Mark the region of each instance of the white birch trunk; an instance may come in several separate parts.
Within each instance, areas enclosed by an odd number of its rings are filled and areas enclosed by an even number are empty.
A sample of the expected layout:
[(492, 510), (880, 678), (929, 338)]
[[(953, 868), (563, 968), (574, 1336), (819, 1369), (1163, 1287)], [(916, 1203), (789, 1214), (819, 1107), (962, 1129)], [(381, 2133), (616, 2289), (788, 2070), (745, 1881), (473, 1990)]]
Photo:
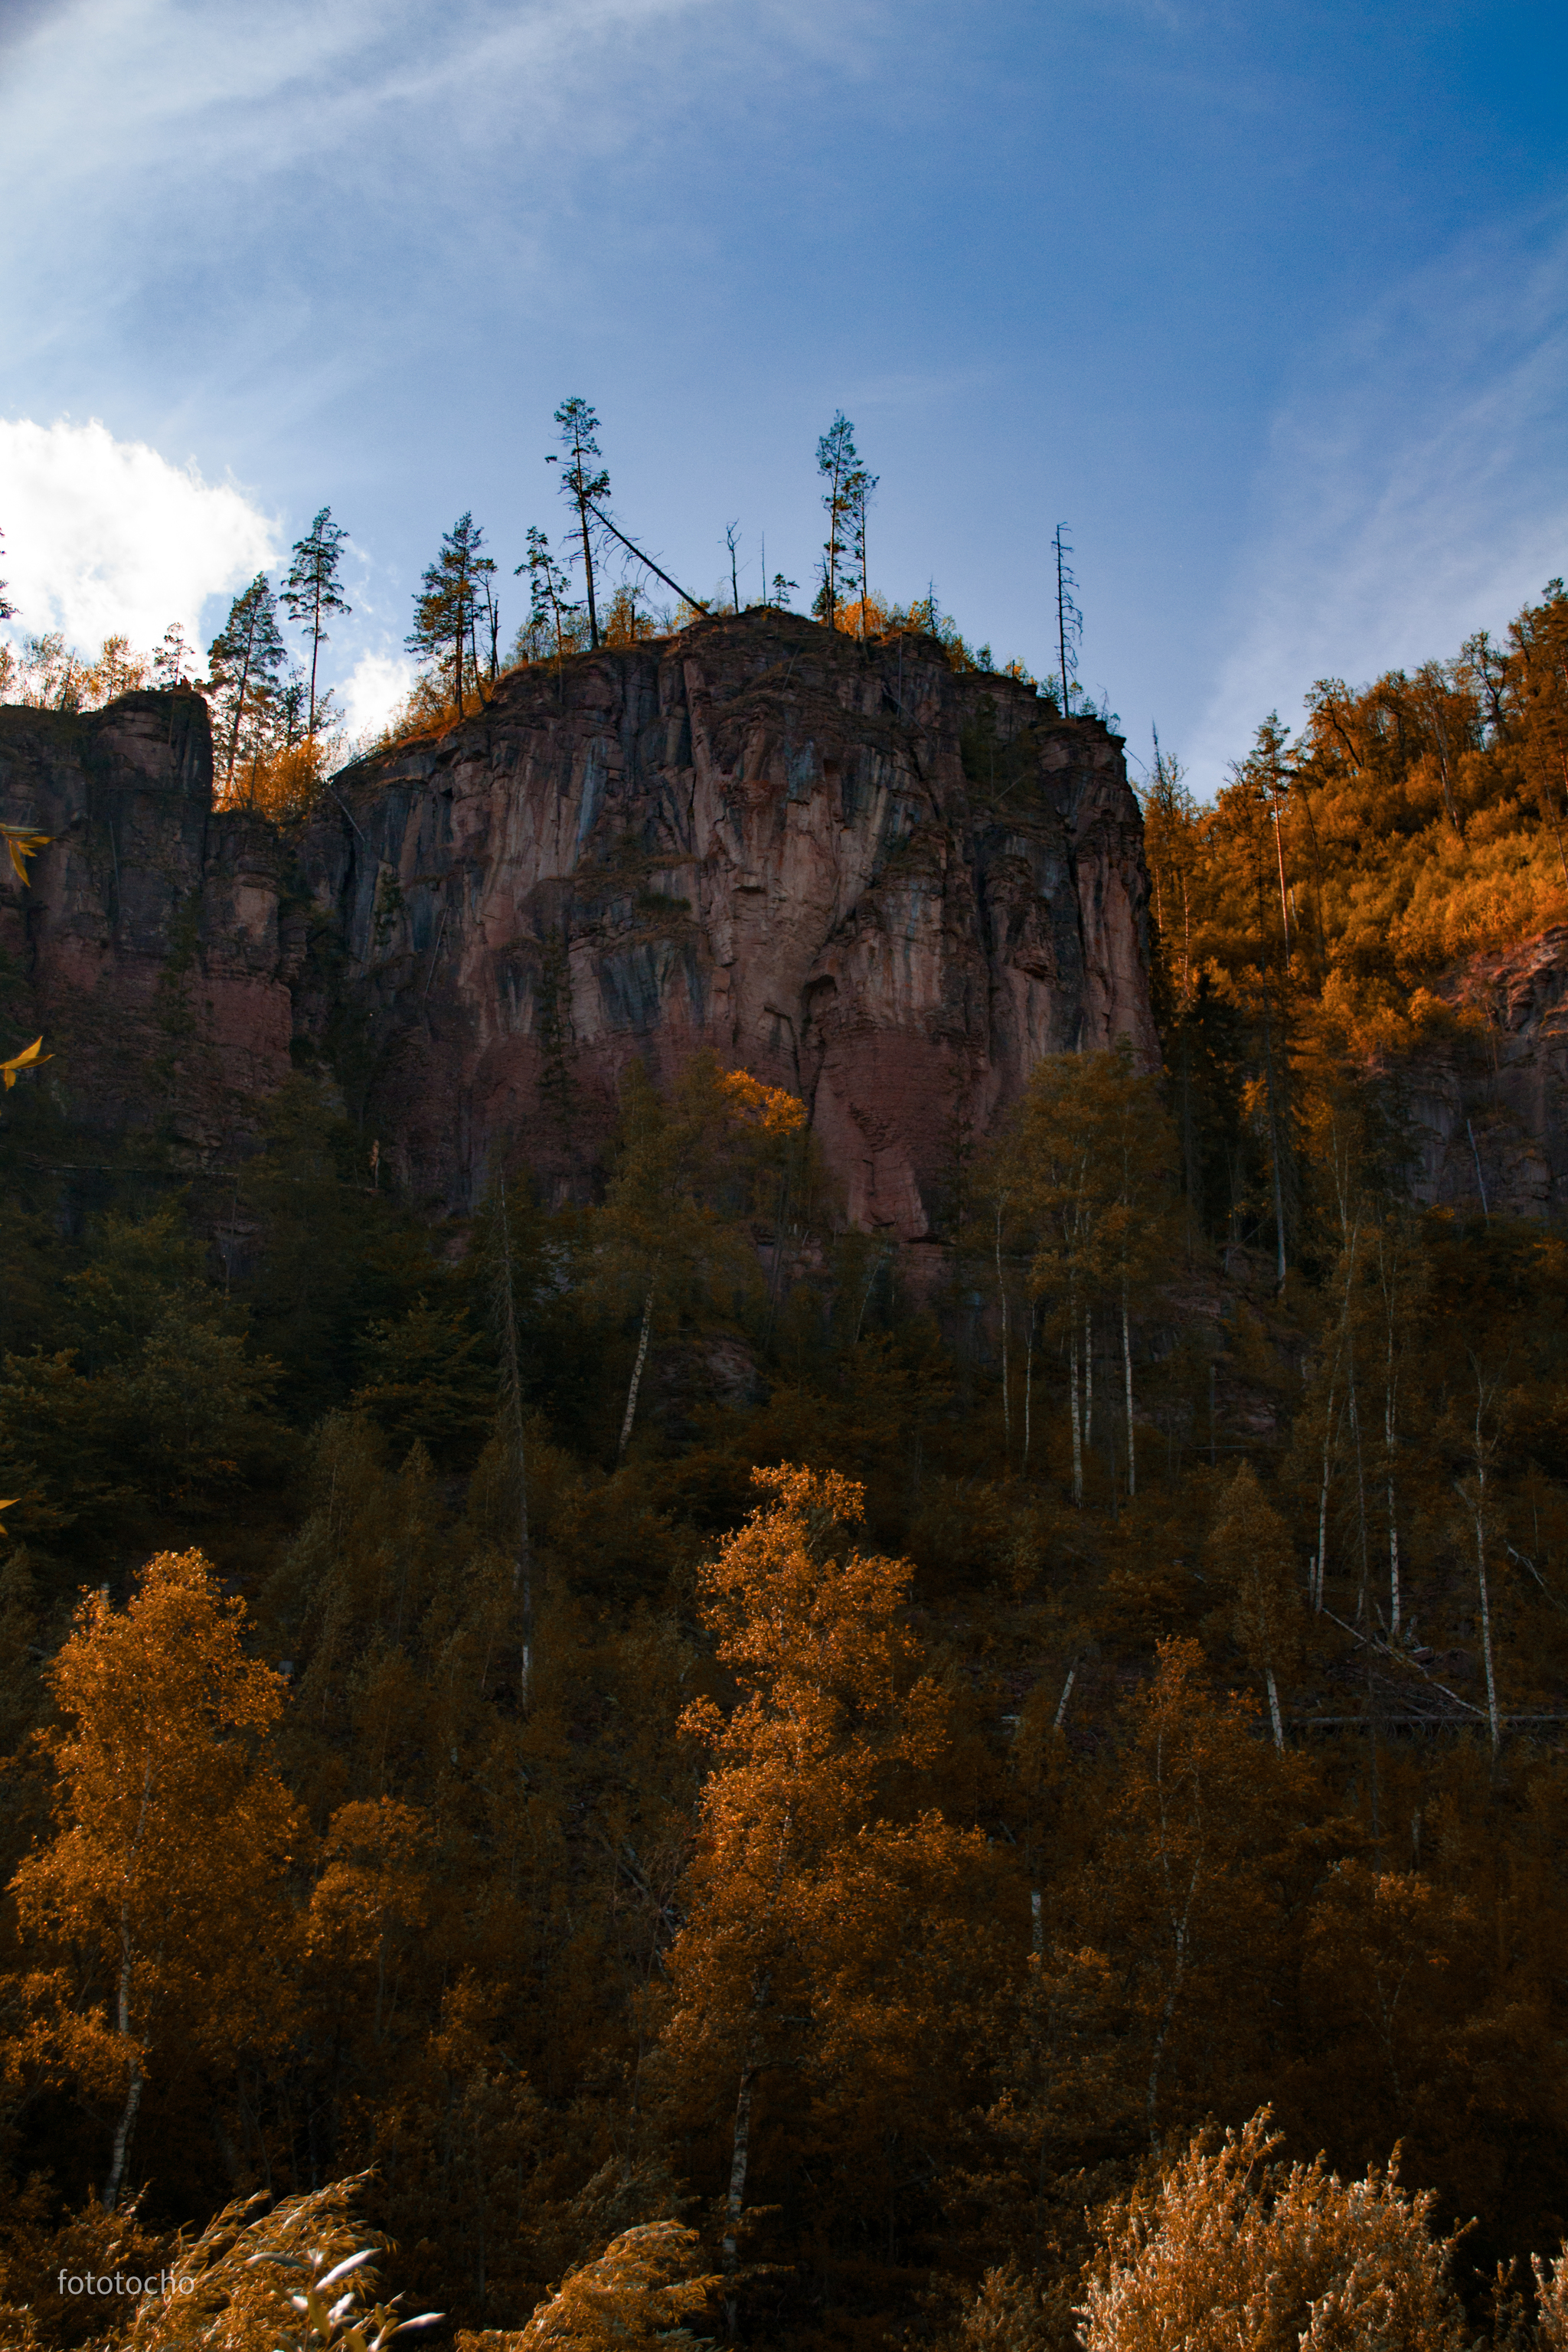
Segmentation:
[(1331, 1459), (1334, 1384), (1331, 1379), (1326, 1402), (1321, 1479), (1318, 1549), (1312, 1573), (1310, 1596), (1314, 1613), (1321, 1613), (1323, 1606), (1326, 1550), (1327, 1513), (1331, 1472)]
[(1476, 1432), (1477, 1476), (1475, 1488), (1474, 1520), (1482, 1635), (1491, 1750), (1495, 1761), (1500, 1745), (1500, 1724), (1497, 1695), (1489, 1605), (1489, 1590), (1486, 1561), (1486, 1536), (1485, 1515), (1486, 1473), (1481, 1426), (1481, 1407), (1478, 1407)]
[(1084, 1449), (1087, 1454), (1092, 1447), (1093, 1376), (1092, 1317), (1090, 1307), (1086, 1305), (1084, 1312)]
[[(114, 2137), (110, 2168), (104, 2189), (103, 2204), (106, 2213), (115, 2212), (138, 2114), (142, 2081), (139, 2053), (132, 2044), (127, 2095)], [(122, 1953), (118, 1989), (117, 2023), (121, 2035), (129, 2039), (132, 2029), (131, 1996), (132, 1975), (132, 1962), (127, 1915), (122, 1906)]]
[(1082, 1428), (1079, 1379), (1079, 1340), (1075, 1323), (1071, 1329), (1069, 1339), (1069, 1387), (1072, 1447), (1072, 1469), (1073, 1500), (1076, 1507), (1081, 1507), (1083, 1497)]
[(1266, 1679), (1274, 1741), (1278, 1752), (1282, 1754), (1284, 1750), (1284, 1738), (1282, 1719), (1273, 1666), (1269, 1664), (1266, 1668)]
[(1058, 1730), (1062, 1727), (1076, 1677), (1078, 1661), (1075, 1659), (1069, 1665), (1053, 1723), (1053, 1729)]
[(1136, 1493), (1135, 1440), (1133, 1423), (1133, 1381), (1127, 1291), (1124, 1281), (1121, 1297), (1121, 1322), (1125, 1394), (1126, 1436), (1129, 1500), (1134, 1499)]
[(1032, 1373), (1033, 1343), (1035, 1329), (1035, 1304), (1031, 1302), (1029, 1320), (1026, 1334), (1026, 1377), (1023, 1422), (1023, 1436), (1021, 1470), (1026, 1472), (1031, 1439)]
[(654, 1284), (650, 1282), (646, 1299), (640, 1334), (617, 1450), (617, 1464), (623, 1459), (629, 1441), (635, 1415), (639, 1388), (648, 1349), (655, 1289)]

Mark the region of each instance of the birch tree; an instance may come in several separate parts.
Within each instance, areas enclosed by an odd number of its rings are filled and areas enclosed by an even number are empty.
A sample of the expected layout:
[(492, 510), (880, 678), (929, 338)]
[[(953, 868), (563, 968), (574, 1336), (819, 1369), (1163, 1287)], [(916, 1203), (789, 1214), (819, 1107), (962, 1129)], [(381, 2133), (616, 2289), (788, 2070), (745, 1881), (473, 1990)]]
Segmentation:
[(102, 1594), (87, 1599), (47, 1677), (65, 1723), (52, 1741), (57, 1834), (25, 1860), (11, 1885), (26, 1932), (79, 1957), (79, 1994), (54, 2027), (68, 2068), (100, 2083), (120, 2078), (120, 2109), (103, 2182), (102, 2206), (114, 2211), (124, 2188), (144, 2086), (184, 2042), (219, 2064), (247, 2043), (268, 2044), (288, 2028), (281, 1966), (293, 1934), (282, 1878), (302, 1829), (289, 1792), (257, 1748), (279, 1715), (284, 1685), (242, 1648), (243, 1604), (224, 1599), (216, 1575), (199, 1553), (159, 1554), (142, 1571), (130, 1604), (118, 1612)]

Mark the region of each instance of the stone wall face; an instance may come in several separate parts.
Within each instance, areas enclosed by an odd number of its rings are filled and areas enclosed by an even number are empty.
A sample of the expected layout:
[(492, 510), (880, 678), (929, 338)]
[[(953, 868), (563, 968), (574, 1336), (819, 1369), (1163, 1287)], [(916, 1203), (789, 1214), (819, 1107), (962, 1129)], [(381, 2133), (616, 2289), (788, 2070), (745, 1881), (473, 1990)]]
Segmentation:
[(1411, 1056), (1386, 1072), (1394, 1107), (1415, 1144), (1411, 1190), (1422, 1203), (1515, 1217), (1568, 1218), (1568, 927), (1558, 927), (1505, 950), (1478, 957), (1446, 981), (1441, 992), (1465, 1017), (1464, 1032), (1451, 1043)]
[(212, 808), (212, 752), (206, 707), (195, 694), (134, 693), (99, 711), (75, 715), (12, 708), (0, 711), (0, 812), (50, 836), (50, 846), (33, 860), (27, 890), (0, 868), (0, 943), (28, 997), (16, 1013), (45, 1032), (54, 1084), (75, 1114), (102, 1129), (149, 1129), (200, 1163), (226, 1157), (255, 1134), (259, 1106), (289, 1072), (292, 1017), (290, 947), (279, 929), (279, 903), (289, 854), (269, 827)]
[(868, 648), (788, 615), (757, 612), (650, 645), (522, 674), (468, 724), (343, 776), (320, 808), (300, 851), (305, 879), (344, 955), (329, 992), (300, 991), (300, 1021), (321, 1035), (348, 1006), (363, 1026), (367, 1119), (404, 1157), (406, 1181), (459, 1206), (474, 1198), (492, 1148), (519, 1138), (540, 1165), (559, 1150), (565, 1101), (577, 1136), (608, 1126), (621, 1068), (635, 1055), (664, 1079), (701, 1046), (804, 1097), (851, 1220), (914, 1240), (929, 1235), (962, 1119), (983, 1130), (1045, 1053), (1129, 1038), (1142, 1061), (1158, 1054), (1149, 1008), (1142, 824), (1116, 740), (1096, 720), (1060, 721), (1012, 679), (954, 675), (931, 640)]
[(238, 813), (213, 813), (211, 742), (199, 697), (142, 693), (83, 717), (12, 709), (0, 714), (0, 806), (53, 837), (29, 890), (0, 889), (0, 932), (57, 1058), (51, 1081), (91, 1119), (154, 1129), (202, 1163), (241, 1152), (295, 1053), (326, 1059), (384, 1157), (419, 1195), (460, 1212), (478, 1196), (495, 1150), (518, 1150), (564, 1186), (611, 1127), (621, 1073), (634, 1055), (665, 1080), (700, 1047), (803, 1095), (851, 1220), (914, 1241), (931, 1235), (962, 1126), (978, 1135), (1017, 1095), (1042, 1054), (1128, 1039), (1143, 1064), (1158, 1058), (1149, 1003), (1142, 830), (1116, 738), (1095, 719), (1061, 720), (1013, 679), (954, 673), (931, 639), (866, 647), (794, 616), (757, 611), (638, 646), (520, 674), (464, 725), (340, 774), (293, 845)]

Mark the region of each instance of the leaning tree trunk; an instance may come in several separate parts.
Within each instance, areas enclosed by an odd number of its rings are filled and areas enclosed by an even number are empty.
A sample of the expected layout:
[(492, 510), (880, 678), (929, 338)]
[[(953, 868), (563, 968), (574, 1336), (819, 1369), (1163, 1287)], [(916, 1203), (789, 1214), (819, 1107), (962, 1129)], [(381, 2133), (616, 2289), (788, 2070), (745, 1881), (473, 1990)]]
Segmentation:
[(646, 1298), (640, 1334), (616, 1454), (617, 1464), (624, 1458), (631, 1433), (638, 1395), (648, 1348), (656, 1285), (650, 1280)]

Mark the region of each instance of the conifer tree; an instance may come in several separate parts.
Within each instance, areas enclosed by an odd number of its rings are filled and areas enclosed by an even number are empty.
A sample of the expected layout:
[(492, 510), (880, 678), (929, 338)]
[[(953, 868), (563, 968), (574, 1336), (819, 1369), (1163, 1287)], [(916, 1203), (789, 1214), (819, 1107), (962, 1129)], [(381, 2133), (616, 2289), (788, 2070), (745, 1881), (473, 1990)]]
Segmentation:
[(465, 677), (472, 662), (472, 639), (481, 585), (494, 568), (493, 559), (483, 554), (483, 530), (474, 524), (470, 510), (466, 510), (443, 538), (439, 555), (424, 572), (422, 592), (416, 599), (415, 626), (405, 641), (408, 649), (432, 661), (437, 667), (449, 667), (453, 699), (459, 718), (463, 717)]
[(581, 609), (569, 603), (569, 578), (552, 554), (548, 535), (536, 526), (530, 526), (527, 535), (528, 555), (515, 569), (515, 576), (528, 575), (531, 601), (529, 629), (531, 634), (552, 640), (558, 667), (567, 648), (568, 636)]
[(176, 621), (170, 624), (153, 656), (153, 674), (160, 685), (175, 689), (184, 683), (194, 658), (195, 649), (187, 643), (182, 625)]
[(231, 790), (242, 740), (253, 754), (252, 767), (258, 760), (287, 655), (278, 625), (276, 600), (266, 574), (261, 572), (233, 602), (226, 624), (208, 649), (209, 674), (220, 713), (228, 725), (225, 761), (226, 786)]
[[(593, 408), (578, 395), (566, 399), (554, 414), (568, 464), (561, 478), (561, 491), (575, 508), (583, 551), (591, 649), (597, 649), (600, 642), (595, 597), (591, 517), (597, 502), (607, 496), (610, 486), (609, 473), (593, 463), (602, 456), (595, 436), (600, 423)], [(552, 453), (545, 462), (557, 465), (559, 458)]]
[(853, 425), (840, 410), (817, 445), (817, 469), (826, 485), (821, 499), (827, 518), (827, 531), (819, 562), (821, 583), (813, 609), (829, 628), (836, 626), (840, 597), (840, 571), (855, 561), (857, 517), (860, 524), (859, 545), (864, 548), (864, 502), (875, 482), (862, 467), (855, 444)]
[(321, 644), (327, 641), (326, 620), (334, 614), (349, 614), (352, 609), (341, 592), (342, 545), (350, 534), (332, 521), (329, 507), (318, 511), (307, 535), (293, 546), (290, 567), (282, 590), (282, 602), (292, 618), (300, 625), (310, 644), (306, 733), (312, 740), (317, 731), (317, 673)]

